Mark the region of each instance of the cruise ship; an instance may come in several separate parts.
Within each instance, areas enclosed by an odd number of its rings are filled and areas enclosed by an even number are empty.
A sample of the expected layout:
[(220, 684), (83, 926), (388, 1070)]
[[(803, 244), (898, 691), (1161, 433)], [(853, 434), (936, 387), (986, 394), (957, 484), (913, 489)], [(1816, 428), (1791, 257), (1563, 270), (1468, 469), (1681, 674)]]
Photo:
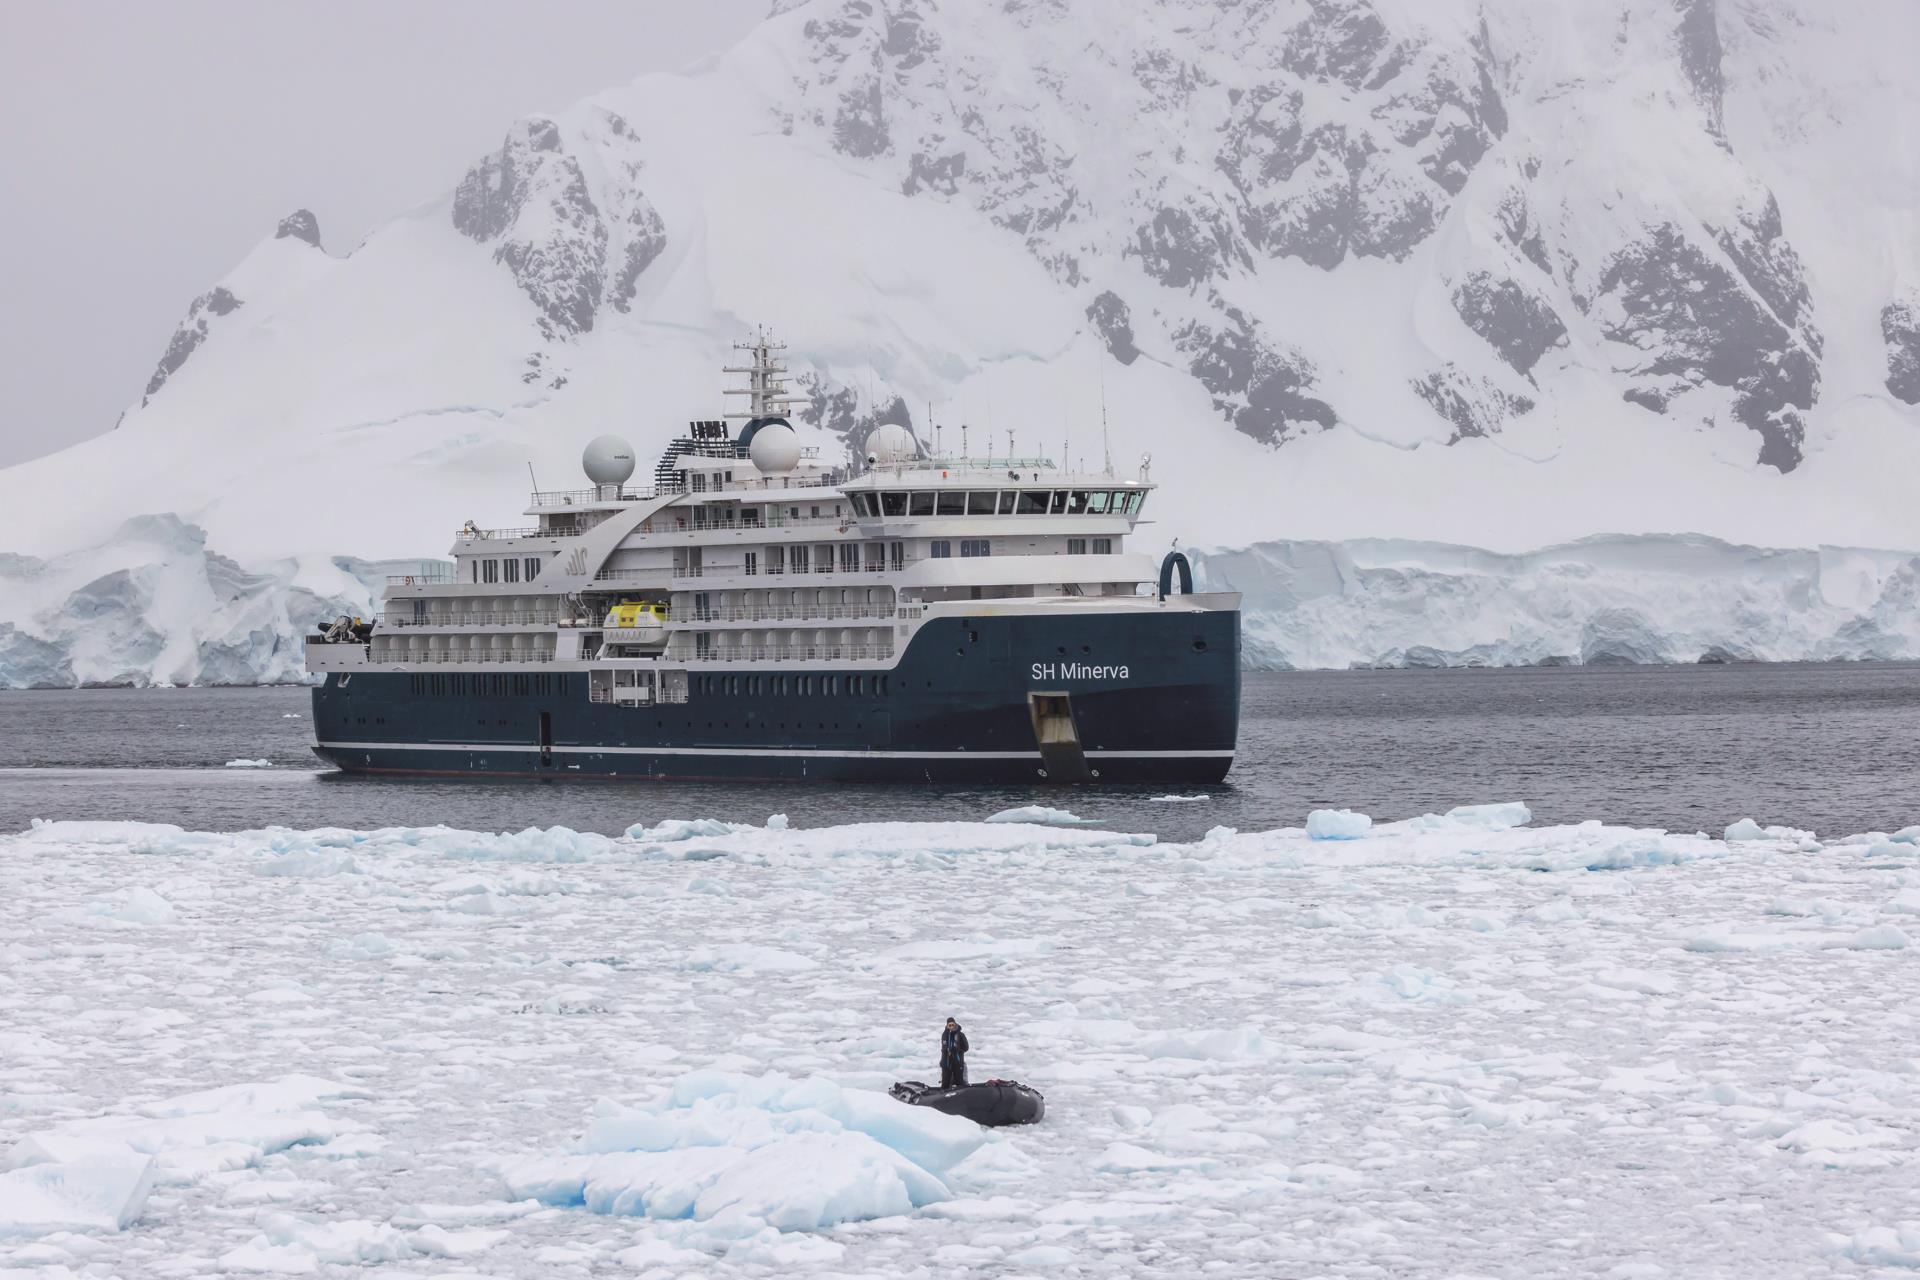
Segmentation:
[(875, 428), (855, 457), (830, 463), (802, 445), (787, 416), (795, 403), (776, 344), (762, 336), (741, 345), (744, 408), (673, 439), (644, 486), (633, 484), (634, 450), (613, 435), (593, 440), (582, 459), (590, 488), (533, 492), (524, 527), (460, 529), (448, 560), (390, 579), (377, 619), (341, 619), (307, 639), (317, 755), (348, 773), (967, 782), (1213, 782), (1228, 773), (1235, 752), (1240, 695), (1238, 594), (1195, 592), (1185, 556), (1171, 551), (1160, 563), (1124, 549), (1153, 500), (1147, 458), (1130, 479), (1104, 468), (1079, 474), (1041, 457), (942, 456), (896, 424)]

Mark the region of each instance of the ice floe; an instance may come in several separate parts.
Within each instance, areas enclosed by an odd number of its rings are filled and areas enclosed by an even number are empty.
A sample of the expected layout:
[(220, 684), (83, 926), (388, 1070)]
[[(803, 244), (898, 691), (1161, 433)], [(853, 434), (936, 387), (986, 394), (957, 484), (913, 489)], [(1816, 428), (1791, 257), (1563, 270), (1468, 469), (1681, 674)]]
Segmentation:
[[(1041, 821), (872, 822), (822, 827), (655, 818), (614, 837), (555, 828), (487, 833), (432, 826), (206, 833), (159, 825), (42, 821), (0, 844), (0, 1268), (117, 1274), (751, 1275), (973, 1273), (1352, 1274), (1485, 1274), (1518, 1255), (1542, 1273), (1737, 1276), (1900, 1266), (1920, 1145), (1920, 1072), (1909, 1035), (1920, 960), (1920, 827), (1831, 838), (1758, 821), (1719, 836), (1582, 823), (1537, 827), (1522, 803), (1399, 817), (1244, 832), (1220, 826), (1190, 842)], [(974, 1077), (1019, 1076), (1048, 1093), (1046, 1123), (994, 1134), (884, 1096), (891, 1080), (932, 1078), (937, 1028), (950, 1013), (968, 1027)], [(1594, 1234), (1595, 1219), (1634, 1222), (1633, 1233)]]

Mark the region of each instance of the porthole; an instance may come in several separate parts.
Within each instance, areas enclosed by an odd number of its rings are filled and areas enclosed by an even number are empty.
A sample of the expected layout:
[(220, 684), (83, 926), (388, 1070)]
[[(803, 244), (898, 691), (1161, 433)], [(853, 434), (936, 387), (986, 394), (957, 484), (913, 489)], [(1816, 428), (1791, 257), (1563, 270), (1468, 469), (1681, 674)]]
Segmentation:
[(1195, 637), (1191, 646), (1193, 652), (1197, 654), (1207, 652), (1208, 648), (1207, 642), (1204, 637)]

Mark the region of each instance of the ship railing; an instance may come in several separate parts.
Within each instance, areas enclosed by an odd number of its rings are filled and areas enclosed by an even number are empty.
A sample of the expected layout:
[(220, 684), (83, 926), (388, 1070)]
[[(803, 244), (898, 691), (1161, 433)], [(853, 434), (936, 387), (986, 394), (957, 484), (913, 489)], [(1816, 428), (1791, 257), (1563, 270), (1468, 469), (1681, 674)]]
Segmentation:
[(411, 573), (386, 575), (387, 585), (422, 585), (449, 584), (457, 581), (456, 565), (448, 564), (438, 565), (428, 564)]
[(558, 531), (539, 526), (508, 528), (463, 528), (457, 532), (457, 538), (463, 542), (508, 540), (535, 537), (557, 537), (575, 536), (575, 531)]
[(676, 660), (699, 662), (784, 662), (862, 660), (872, 661), (889, 659), (894, 655), (891, 645), (811, 645), (795, 646), (775, 645), (714, 648), (704, 653), (696, 652), (677, 656)]
[(681, 483), (657, 484), (647, 488), (622, 488), (603, 497), (601, 490), (596, 488), (550, 491), (534, 491), (530, 496), (530, 505), (534, 507), (553, 507), (586, 506), (600, 503), (648, 501), (657, 498), (687, 492), (687, 487)]
[(671, 621), (712, 622), (744, 622), (849, 619), (886, 619), (892, 617), (894, 610), (891, 604), (868, 603), (826, 604), (822, 603), (773, 606), (748, 606), (695, 610)]
[(396, 628), (421, 627), (443, 628), (449, 627), (515, 625), (556, 626), (561, 620), (561, 615), (551, 613), (516, 611), (479, 611), (481, 612), (421, 616), (384, 614), (377, 619), (380, 626)]
[(696, 566), (676, 566), (670, 571), (674, 579), (695, 579), (713, 577), (794, 577), (850, 578), (898, 571), (917, 562), (923, 557), (904, 557), (872, 562), (849, 568), (835, 564), (828, 566), (815, 565), (799, 569), (790, 563), (780, 566), (761, 563), (750, 569), (742, 564), (708, 564)]
[(522, 650), (438, 651), (408, 651), (373, 655), (374, 662), (390, 662), (400, 666), (475, 663), (543, 663), (556, 661), (552, 652)]
[(643, 535), (651, 534), (763, 529), (808, 526), (837, 526), (850, 528), (856, 523), (853, 515), (790, 516), (769, 514), (766, 518), (703, 517), (698, 514), (699, 508), (672, 508), (643, 522), (638, 532)]

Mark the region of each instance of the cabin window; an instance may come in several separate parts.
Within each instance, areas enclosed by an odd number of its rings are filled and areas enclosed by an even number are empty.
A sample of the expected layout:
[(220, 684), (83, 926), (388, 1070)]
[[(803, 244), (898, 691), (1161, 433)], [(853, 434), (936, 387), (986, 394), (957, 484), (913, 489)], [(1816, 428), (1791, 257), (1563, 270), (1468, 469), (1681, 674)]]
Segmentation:
[(816, 504), (811, 506), (810, 510), (811, 518), (818, 519), (821, 514), (821, 507)]
[(1090, 514), (1104, 514), (1108, 512), (1110, 498), (1115, 496), (1109, 491), (1093, 491), (1090, 495), (1088, 510)]
[(989, 556), (991, 544), (989, 539), (963, 539), (960, 543), (962, 558), (977, 558)]
[(951, 543), (947, 540), (933, 540), (930, 545), (930, 551), (931, 557), (936, 559), (951, 558)]
[(472, 582), (476, 584), (480, 581), (480, 562), (477, 558), (470, 561)]
[(759, 559), (758, 553), (754, 551), (743, 552), (743, 572), (745, 576), (757, 576)]
[(904, 543), (900, 541), (894, 541), (889, 544), (890, 552), (890, 567), (896, 571), (902, 569), (904, 564)]
[(507, 583), (515, 583), (519, 581), (519, 571), (520, 565), (517, 559), (510, 558), (503, 561), (503, 580)]
[(1021, 490), (1018, 494), (1018, 515), (1047, 515), (1048, 495), (1047, 491)]
[(908, 495), (902, 491), (889, 491), (880, 495), (882, 515), (890, 517), (905, 516), (908, 510)]
[(531, 581), (538, 576), (542, 561), (537, 557), (529, 557), (524, 560), (524, 576), (527, 581)]
[(827, 676), (824, 681), (825, 688), (824, 691), (827, 696), (838, 696), (840, 679), (838, 676)]
[(839, 565), (841, 572), (847, 573), (859, 572), (859, 559), (860, 553), (859, 544), (850, 542), (841, 544), (839, 550)]
[(804, 545), (796, 545), (791, 548), (791, 561), (793, 573), (803, 574), (808, 572), (810, 567), (809, 546)]
[(930, 491), (915, 491), (910, 496), (910, 514), (914, 516), (930, 516), (934, 514), (935, 504), (935, 494)]
[(482, 562), (482, 581), (489, 584), (498, 582), (498, 561), (494, 559), (488, 559)]
[(834, 563), (834, 544), (820, 544), (816, 561), (816, 572), (827, 573), (832, 571)]
[(987, 515), (996, 514), (997, 494), (993, 492), (973, 492), (968, 495), (967, 512), (971, 515)]
[(849, 695), (857, 697), (865, 695), (865, 676), (852, 676), (849, 682)]
[(1067, 555), (1082, 555), (1087, 554), (1088, 540), (1084, 538), (1068, 538), (1067, 543)]
[(1099, 555), (1113, 554), (1113, 542), (1111, 538), (1094, 538), (1093, 543), (1093, 553)]
[(966, 504), (966, 494), (960, 491), (942, 490), (937, 494), (937, 514), (941, 516), (957, 516), (965, 514)]

